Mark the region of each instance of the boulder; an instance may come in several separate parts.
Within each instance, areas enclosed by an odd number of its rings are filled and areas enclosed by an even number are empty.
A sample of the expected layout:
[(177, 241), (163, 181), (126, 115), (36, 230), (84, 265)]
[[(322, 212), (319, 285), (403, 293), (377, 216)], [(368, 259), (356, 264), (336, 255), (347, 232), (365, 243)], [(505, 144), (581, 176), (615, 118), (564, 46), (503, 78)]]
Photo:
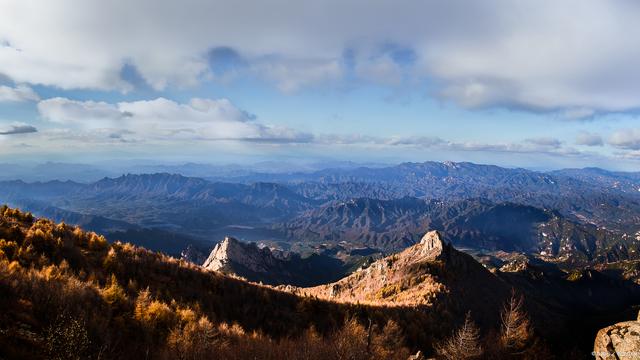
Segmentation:
[(594, 356), (596, 360), (623, 360), (640, 359), (640, 321), (626, 321), (601, 329), (597, 335), (594, 344)]

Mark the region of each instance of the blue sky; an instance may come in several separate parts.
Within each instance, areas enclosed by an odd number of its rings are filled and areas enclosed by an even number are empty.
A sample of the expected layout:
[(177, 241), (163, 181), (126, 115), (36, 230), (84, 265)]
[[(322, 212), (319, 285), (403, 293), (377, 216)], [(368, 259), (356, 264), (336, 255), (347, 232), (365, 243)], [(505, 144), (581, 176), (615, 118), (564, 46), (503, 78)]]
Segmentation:
[(440, 160), (469, 161), (536, 168), (597, 166), (614, 169), (637, 170), (640, 157), (640, 127), (637, 110), (640, 106), (640, 40), (640, 5), (632, 1), (486, 1), (469, 3), (464, 1), (325, 1), (312, 4), (285, 0), (264, 2), (246, 1), (89, 1), (81, 2), (55, 0), (46, 2), (0, 0), (0, 161), (50, 161), (92, 162), (130, 158), (160, 161), (239, 162), (330, 159), (375, 162)]

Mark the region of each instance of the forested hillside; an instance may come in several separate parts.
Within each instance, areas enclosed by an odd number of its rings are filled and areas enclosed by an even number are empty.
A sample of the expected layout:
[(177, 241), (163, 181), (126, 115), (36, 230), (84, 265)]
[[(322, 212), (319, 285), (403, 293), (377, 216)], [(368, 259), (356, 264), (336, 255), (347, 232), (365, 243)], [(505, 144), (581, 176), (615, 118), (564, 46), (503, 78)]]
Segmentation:
[(110, 359), (135, 358), (199, 359), (214, 356), (226, 359), (272, 359), (293, 358), (328, 359), (407, 358), (410, 349), (430, 349), (436, 334), (447, 334), (456, 321), (452, 314), (440, 315), (414, 308), (388, 308), (335, 303), (297, 296), (204, 270), (196, 266), (127, 244), (115, 243), (110, 246), (103, 237), (63, 224), (57, 224), (3, 206), (0, 212), (0, 305), (4, 310), (0, 315), (0, 356), (4, 358)]

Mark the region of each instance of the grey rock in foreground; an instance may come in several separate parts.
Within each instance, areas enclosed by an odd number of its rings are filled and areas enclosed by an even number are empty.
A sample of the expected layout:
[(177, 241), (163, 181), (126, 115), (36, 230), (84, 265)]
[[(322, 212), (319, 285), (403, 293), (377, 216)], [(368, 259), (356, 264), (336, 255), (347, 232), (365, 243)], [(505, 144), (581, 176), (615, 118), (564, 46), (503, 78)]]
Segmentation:
[(601, 329), (597, 335), (594, 344), (594, 355), (596, 360), (623, 360), (640, 359), (640, 321), (626, 321)]

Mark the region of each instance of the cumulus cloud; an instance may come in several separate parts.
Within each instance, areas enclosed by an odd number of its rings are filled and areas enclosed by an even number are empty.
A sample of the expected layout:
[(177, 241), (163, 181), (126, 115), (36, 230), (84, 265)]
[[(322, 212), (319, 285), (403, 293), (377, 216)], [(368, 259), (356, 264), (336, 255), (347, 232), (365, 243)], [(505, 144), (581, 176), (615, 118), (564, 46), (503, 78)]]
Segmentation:
[(24, 134), (33, 133), (37, 132), (37, 128), (33, 126), (24, 124), (19, 124), (17, 125), (11, 125), (8, 129), (4, 129), (0, 128), (0, 135), (9, 135)]
[(38, 101), (39, 97), (31, 87), (24, 85), (20, 85), (13, 87), (2, 85), (0, 87), (0, 102), (15, 102), (34, 101)]
[(576, 137), (576, 141), (574, 142), (578, 145), (591, 146), (603, 146), (604, 144), (603, 138), (600, 135), (592, 133), (586, 132), (580, 132)]
[(36, 105), (41, 116), (50, 121), (60, 124), (77, 124), (86, 127), (104, 127), (109, 125), (128, 116), (128, 115), (118, 109), (118, 106), (104, 102), (88, 101), (77, 101), (61, 97), (57, 97), (41, 101)]
[(621, 149), (634, 150), (640, 150), (640, 129), (623, 129), (614, 132), (608, 139), (608, 143), (613, 146)]
[[(386, 84), (396, 84), (403, 79), (426, 79), (436, 95), (467, 107), (505, 106), (542, 111), (559, 111), (568, 117), (583, 118), (598, 113), (628, 111), (640, 108), (640, 68), (640, 24), (637, 20), (640, 4), (630, 1), (568, 0), (519, 1), (493, 0), (478, 2), (455, 0), (443, 2), (418, 2), (411, 0), (373, 3), (365, 0), (306, 2), (283, 0), (260, 2), (246, 0), (124, 1), (82, 1), (63, 0), (42, 2), (6, 0), (0, 2), (0, 13), (8, 14), (0, 24), (0, 73), (19, 83), (44, 84), (68, 89), (89, 88), (128, 91), (132, 86), (122, 75), (123, 66), (132, 66), (152, 88), (193, 85), (204, 79), (216, 78), (220, 64), (210, 61), (211, 49), (228, 48), (243, 65), (243, 71), (272, 82), (285, 93), (319, 83), (345, 80), (352, 70), (359, 77)], [(403, 66), (403, 60), (380, 51), (387, 43), (408, 49), (412, 56), (410, 66)]]
[(304, 142), (309, 140), (310, 135), (302, 133), (286, 128), (265, 125), (255, 121), (255, 116), (238, 108), (227, 99), (207, 99), (195, 98), (184, 104), (163, 98), (113, 104), (104, 102), (78, 101), (59, 97), (41, 101), (37, 106), (42, 118), (56, 124), (68, 126), (86, 132), (92, 130), (96, 133), (106, 135), (114, 139), (136, 138), (163, 139), (234, 140), (276, 142)]

